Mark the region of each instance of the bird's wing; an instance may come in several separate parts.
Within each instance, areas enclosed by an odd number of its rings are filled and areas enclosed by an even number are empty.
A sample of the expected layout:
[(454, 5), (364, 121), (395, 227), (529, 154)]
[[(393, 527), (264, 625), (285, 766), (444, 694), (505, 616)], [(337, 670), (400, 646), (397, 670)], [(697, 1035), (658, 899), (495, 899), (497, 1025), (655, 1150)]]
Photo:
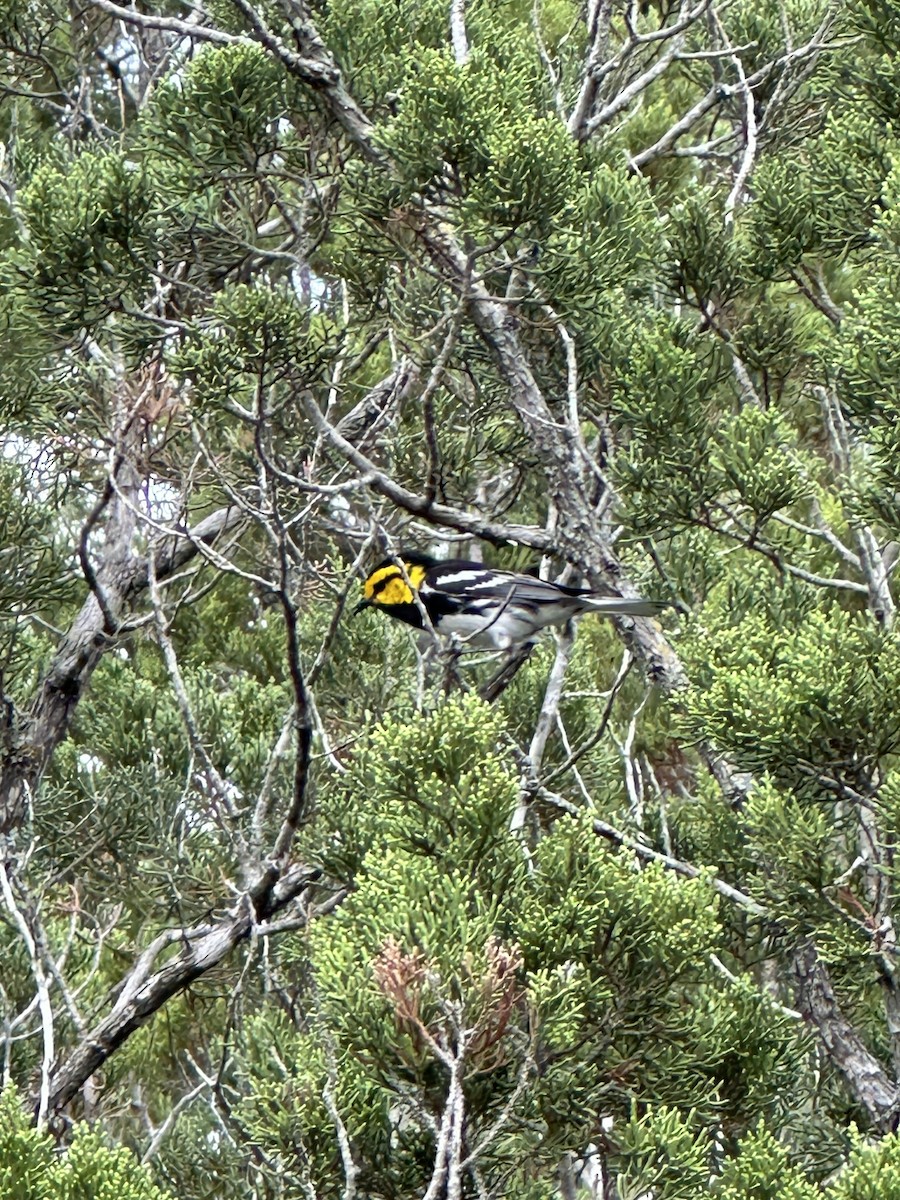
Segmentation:
[(450, 600), (463, 597), (470, 603), (481, 599), (488, 603), (507, 602), (540, 610), (560, 605), (562, 613), (575, 615), (579, 612), (592, 611), (607, 615), (654, 616), (666, 607), (665, 603), (651, 600), (598, 595), (590, 590), (563, 586), (526, 574), (490, 569), (479, 563), (459, 560), (438, 564), (426, 573), (422, 590)]
[(508, 598), (518, 604), (539, 606), (569, 600), (578, 601), (579, 593), (575, 590), (562, 589), (554, 584), (529, 575), (486, 568), (482, 564), (460, 560), (440, 564), (427, 572), (422, 590), (429, 590), (448, 596), (464, 596), (469, 600), (504, 601)]

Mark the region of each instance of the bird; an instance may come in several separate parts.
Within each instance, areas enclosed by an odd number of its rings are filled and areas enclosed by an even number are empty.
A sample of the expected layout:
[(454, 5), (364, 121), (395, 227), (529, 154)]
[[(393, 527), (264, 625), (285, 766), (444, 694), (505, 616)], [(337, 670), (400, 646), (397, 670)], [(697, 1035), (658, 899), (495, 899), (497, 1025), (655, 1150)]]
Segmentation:
[(601, 595), (591, 589), (566, 586), (543, 580), (532, 574), (490, 568), (481, 563), (460, 559), (439, 560), (411, 549), (383, 560), (371, 570), (363, 584), (364, 598), (354, 609), (355, 614), (372, 607), (416, 629), (426, 628), (426, 616), (435, 632), (443, 636), (453, 636), (475, 649), (505, 650), (531, 643), (543, 628), (563, 623), (587, 611), (609, 616), (653, 617), (667, 605), (661, 602), (637, 598), (632, 599)]

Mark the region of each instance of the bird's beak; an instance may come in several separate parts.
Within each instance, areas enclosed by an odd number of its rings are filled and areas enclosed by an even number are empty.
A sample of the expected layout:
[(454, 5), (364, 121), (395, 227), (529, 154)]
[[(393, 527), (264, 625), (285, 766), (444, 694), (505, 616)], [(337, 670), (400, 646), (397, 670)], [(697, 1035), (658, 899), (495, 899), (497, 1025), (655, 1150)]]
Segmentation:
[(364, 610), (373, 606), (371, 600), (364, 599), (355, 606), (351, 615), (355, 616)]

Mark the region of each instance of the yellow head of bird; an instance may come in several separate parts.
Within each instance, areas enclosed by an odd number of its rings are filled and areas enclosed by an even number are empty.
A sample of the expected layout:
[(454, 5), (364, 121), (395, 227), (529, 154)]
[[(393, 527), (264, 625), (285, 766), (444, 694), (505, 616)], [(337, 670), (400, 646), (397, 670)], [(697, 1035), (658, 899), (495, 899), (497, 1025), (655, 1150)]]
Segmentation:
[(401, 558), (397, 561), (390, 559), (385, 560), (373, 569), (364, 582), (364, 598), (353, 611), (358, 612), (368, 607), (406, 605), (414, 603), (413, 589), (418, 589), (427, 573), (428, 567), (425, 562), (407, 561)]

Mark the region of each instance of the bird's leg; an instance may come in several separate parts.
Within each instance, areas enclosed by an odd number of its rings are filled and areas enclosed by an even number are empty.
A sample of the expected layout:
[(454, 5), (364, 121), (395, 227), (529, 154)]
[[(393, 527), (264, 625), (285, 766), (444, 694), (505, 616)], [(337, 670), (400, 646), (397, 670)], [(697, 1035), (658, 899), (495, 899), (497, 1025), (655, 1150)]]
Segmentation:
[(443, 655), (444, 665), (442, 684), (442, 689), (445, 694), (449, 694), (454, 691), (465, 689), (459, 674), (458, 667), (460, 658), (465, 649), (454, 635), (450, 640), (449, 644)]
[(535, 643), (527, 642), (519, 645), (507, 656), (496, 673), (481, 686), (478, 693), (482, 699), (489, 703), (496, 701), (509, 685), (517, 673), (529, 658), (534, 648)]
[(423, 711), (426, 704), (426, 695), (430, 696), (429, 705), (435, 702), (438, 693), (448, 694), (457, 690), (468, 690), (458, 671), (460, 657), (468, 649), (454, 636), (447, 645), (439, 644), (432, 631), (425, 631), (419, 635), (416, 646), (418, 663), (417, 710)]

